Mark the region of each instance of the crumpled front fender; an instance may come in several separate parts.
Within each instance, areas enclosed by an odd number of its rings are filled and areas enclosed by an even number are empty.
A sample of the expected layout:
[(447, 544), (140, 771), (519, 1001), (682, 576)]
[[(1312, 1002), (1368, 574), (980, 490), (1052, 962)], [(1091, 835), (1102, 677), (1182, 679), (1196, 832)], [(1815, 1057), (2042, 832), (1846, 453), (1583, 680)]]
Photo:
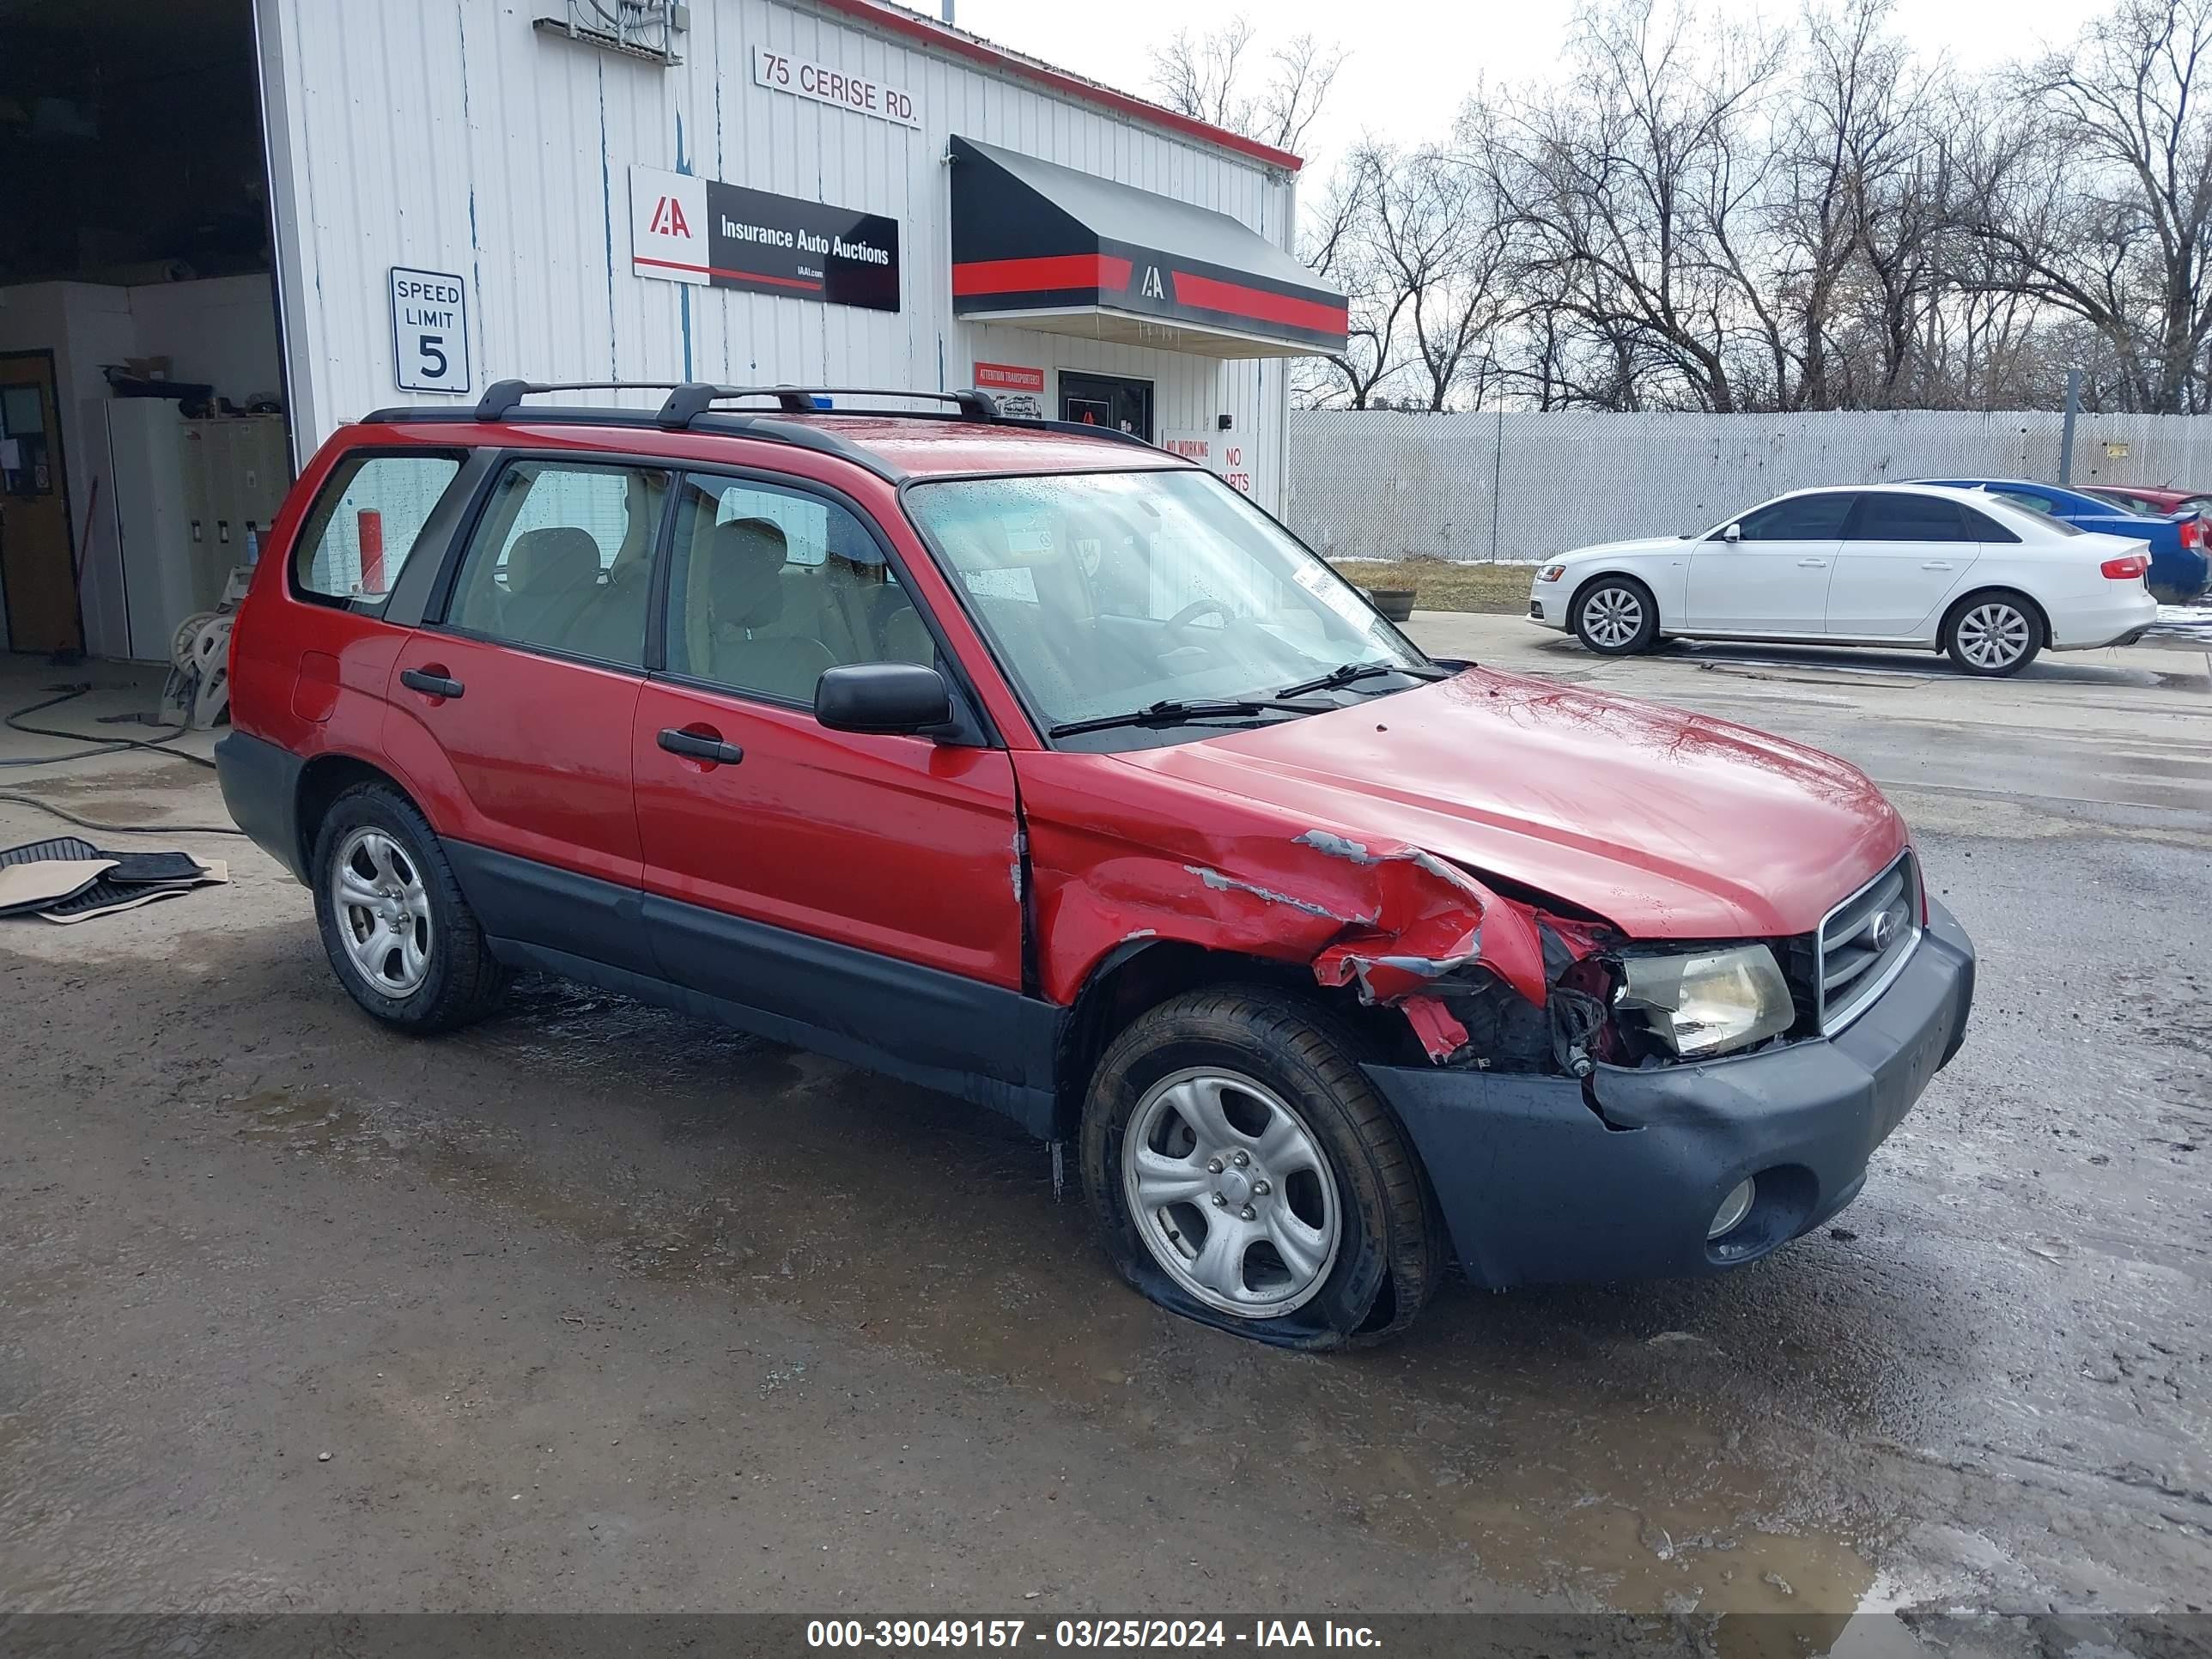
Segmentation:
[(1547, 967), (1535, 910), (1421, 848), (1397, 842), (1358, 841), (1331, 829), (1313, 828), (1286, 836), (1237, 836), (1166, 852), (1132, 851), (1125, 842), (1091, 861), (1044, 832), (1036, 837), (1036, 899), (1048, 995), (1068, 1003), (1097, 963), (1129, 942), (1155, 938), (1308, 965), (1320, 985), (1353, 988), (1364, 1002), (1401, 1008), (1430, 1058), (1439, 1061), (1465, 1048), (1469, 1035), (1437, 995), (1437, 981), (1485, 968), (1537, 1006), (1547, 1000)]

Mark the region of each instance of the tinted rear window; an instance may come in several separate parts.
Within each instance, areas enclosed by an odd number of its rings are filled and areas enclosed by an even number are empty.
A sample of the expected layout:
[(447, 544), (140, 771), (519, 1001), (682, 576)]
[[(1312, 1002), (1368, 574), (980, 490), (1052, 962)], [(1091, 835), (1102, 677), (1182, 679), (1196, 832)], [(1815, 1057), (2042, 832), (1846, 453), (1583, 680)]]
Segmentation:
[(1863, 496), (1848, 532), (1850, 539), (1926, 542), (1953, 542), (1976, 539), (1969, 534), (1959, 506), (1942, 498), (1901, 493), (1870, 493)]

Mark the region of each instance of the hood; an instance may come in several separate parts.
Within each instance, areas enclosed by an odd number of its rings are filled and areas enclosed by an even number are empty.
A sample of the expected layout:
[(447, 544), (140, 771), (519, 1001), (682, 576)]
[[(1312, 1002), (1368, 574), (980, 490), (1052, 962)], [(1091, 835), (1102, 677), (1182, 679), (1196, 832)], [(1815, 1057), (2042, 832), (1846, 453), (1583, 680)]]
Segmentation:
[(1818, 751), (1731, 723), (1630, 699), (1477, 668), (1443, 682), (1322, 714), (1116, 757), (1184, 783), (1279, 809), (1308, 829), (1404, 841), (1474, 870), (1538, 890), (1604, 916), (1632, 937), (1696, 939), (1802, 933), (1881, 870), (1905, 843), (1904, 823), (1878, 789), (1856, 768)]
[(1554, 562), (1571, 562), (1588, 558), (1613, 556), (1626, 554), (1680, 550), (1695, 540), (1695, 536), (1658, 535), (1604, 543), (1577, 548), (1555, 556), (1537, 561), (1539, 564)]

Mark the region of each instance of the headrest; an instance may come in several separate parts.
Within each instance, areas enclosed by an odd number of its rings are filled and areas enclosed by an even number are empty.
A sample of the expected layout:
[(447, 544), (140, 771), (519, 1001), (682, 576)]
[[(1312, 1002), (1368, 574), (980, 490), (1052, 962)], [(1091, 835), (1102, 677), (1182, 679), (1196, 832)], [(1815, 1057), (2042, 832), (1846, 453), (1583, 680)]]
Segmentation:
[(519, 594), (556, 594), (597, 580), (602, 570), (599, 545), (586, 531), (571, 526), (553, 526), (527, 532), (516, 539), (507, 552), (507, 567), (509, 592)]
[(787, 541), (781, 528), (767, 520), (744, 517), (716, 526), (709, 554), (708, 598), (716, 622), (753, 629), (774, 621), (780, 615), (784, 598), (781, 577), (787, 556)]

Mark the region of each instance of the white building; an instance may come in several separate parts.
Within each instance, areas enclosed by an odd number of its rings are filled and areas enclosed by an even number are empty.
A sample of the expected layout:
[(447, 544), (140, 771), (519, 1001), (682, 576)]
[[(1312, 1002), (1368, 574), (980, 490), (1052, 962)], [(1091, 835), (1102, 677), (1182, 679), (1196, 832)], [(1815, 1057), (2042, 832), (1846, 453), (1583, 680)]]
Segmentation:
[[(988, 389), (1022, 412), (1116, 422), (1191, 450), (1272, 508), (1282, 500), (1288, 358), (1341, 341), (1345, 307), (1291, 260), (1297, 159), (1108, 89), (875, 0), (169, 0), (162, 6), (17, 7), (0, 65), (0, 163), (38, 183), (0, 210), (0, 615), (10, 648), (161, 659), (179, 619), (209, 605), (303, 458), (340, 422), (392, 404), (469, 401), (498, 378)], [(199, 385), (205, 395), (119, 398), (110, 364), (132, 391)]]

